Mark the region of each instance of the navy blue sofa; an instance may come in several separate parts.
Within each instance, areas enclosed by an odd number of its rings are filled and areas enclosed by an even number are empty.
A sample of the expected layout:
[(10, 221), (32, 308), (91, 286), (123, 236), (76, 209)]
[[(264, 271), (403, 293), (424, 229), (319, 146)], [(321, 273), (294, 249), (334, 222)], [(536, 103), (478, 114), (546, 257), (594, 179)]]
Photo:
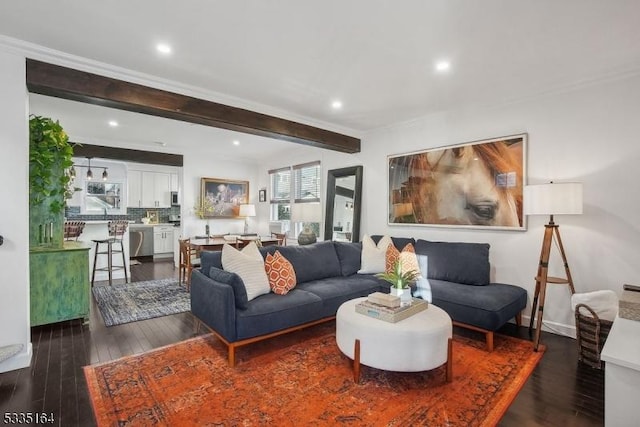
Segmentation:
[[(202, 323), (227, 345), (229, 364), (234, 367), (236, 348), (247, 344), (334, 319), (338, 308), (343, 302), (378, 291), (389, 293), (389, 284), (371, 275), (357, 274), (361, 260), (361, 244), (328, 241), (306, 246), (269, 246), (260, 249), (263, 256), (277, 250), (292, 263), (297, 277), (297, 286), (286, 295), (266, 294), (249, 301), (242, 280), (236, 274), (224, 271), (221, 262), (221, 252), (202, 252), (201, 257), (201, 268), (192, 271), (191, 288), (191, 309), (198, 327)], [(493, 350), (493, 332), (515, 317), (519, 325), (521, 311), (526, 307), (527, 295), (526, 290), (513, 285), (489, 283), (489, 244), (433, 242), (403, 238), (393, 238), (394, 245), (401, 250), (408, 242), (414, 244), (417, 253), (429, 256), (428, 275), (432, 287), (433, 303), (446, 311), (455, 324), (485, 333), (488, 351)], [(380, 236), (373, 236), (376, 241)]]

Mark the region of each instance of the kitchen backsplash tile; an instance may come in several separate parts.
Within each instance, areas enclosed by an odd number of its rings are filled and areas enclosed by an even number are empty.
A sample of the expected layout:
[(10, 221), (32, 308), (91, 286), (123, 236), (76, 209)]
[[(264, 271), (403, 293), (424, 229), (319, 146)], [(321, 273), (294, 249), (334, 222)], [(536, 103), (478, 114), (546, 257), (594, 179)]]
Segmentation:
[(127, 215), (106, 215), (101, 214), (95, 215), (91, 215), (81, 214), (81, 210), (79, 206), (68, 206), (65, 210), (65, 218), (68, 220), (80, 221), (103, 220), (125, 220), (134, 221), (137, 223), (142, 223), (141, 219), (146, 216), (147, 211), (156, 211), (158, 214), (158, 222), (163, 223), (169, 222), (169, 215), (180, 215), (180, 207), (176, 206), (168, 208), (127, 208)]

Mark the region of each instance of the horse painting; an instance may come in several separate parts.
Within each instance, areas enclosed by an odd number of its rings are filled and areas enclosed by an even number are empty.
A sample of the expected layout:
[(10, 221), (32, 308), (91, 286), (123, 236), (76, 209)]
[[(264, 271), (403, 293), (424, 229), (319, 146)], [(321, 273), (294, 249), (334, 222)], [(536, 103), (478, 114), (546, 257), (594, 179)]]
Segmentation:
[(503, 139), (444, 148), (389, 158), (389, 222), (450, 226), (460, 225), (482, 227), (523, 228), (522, 202), (525, 134)]

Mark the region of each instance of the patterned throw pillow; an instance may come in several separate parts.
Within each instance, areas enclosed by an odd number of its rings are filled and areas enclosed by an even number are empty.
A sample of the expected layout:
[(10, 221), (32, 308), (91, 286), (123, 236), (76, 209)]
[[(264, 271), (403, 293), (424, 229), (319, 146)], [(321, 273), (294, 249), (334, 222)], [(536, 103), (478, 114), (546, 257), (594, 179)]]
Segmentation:
[(402, 263), (403, 271), (407, 271), (414, 270), (420, 273), (420, 269), (414, 246), (411, 244), (407, 244), (403, 249), (399, 256), (401, 263)]
[(273, 292), (280, 295), (285, 295), (296, 286), (296, 278), (295, 271), (291, 263), (290, 263), (277, 249), (273, 255), (267, 254), (265, 261), (265, 269), (269, 282), (270, 287)]
[(395, 264), (399, 260), (401, 264), (403, 272), (413, 270), (420, 272), (420, 269), (414, 247), (410, 242), (403, 248), (401, 253), (393, 244), (389, 246), (386, 252), (385, 263), (385, 272), (392, 272)]
[(393, 245), (389, 245), (386, 252), (385, 257), (385, 273), (389, 273), (393, 271), (395, 263), (399, 260), (400, 256), (400, 251)]

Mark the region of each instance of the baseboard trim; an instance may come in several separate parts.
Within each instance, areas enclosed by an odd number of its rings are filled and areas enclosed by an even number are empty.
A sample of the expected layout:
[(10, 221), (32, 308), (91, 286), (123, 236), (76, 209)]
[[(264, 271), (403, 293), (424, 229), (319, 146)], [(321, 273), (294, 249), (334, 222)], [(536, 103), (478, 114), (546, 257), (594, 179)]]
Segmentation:
[(0, 373), (2, 373), (24, 368), (28, 367), (30, 366), (33, 353), (32, 344), (30, 341), (25, 347), (25, 349), (21, 352), (1, 363), (0, 364)]
[[(575, 339), (576, 337), (576, 330), (575, 325), (569, 325), (550, 321), (543, 319), (542, 330), (546, 332), (552, 333), (558, 335), (569, 337)], [(531, 317), (523, 315), (522, 318), (523, 320), (522, 325), (529, 325)]]

